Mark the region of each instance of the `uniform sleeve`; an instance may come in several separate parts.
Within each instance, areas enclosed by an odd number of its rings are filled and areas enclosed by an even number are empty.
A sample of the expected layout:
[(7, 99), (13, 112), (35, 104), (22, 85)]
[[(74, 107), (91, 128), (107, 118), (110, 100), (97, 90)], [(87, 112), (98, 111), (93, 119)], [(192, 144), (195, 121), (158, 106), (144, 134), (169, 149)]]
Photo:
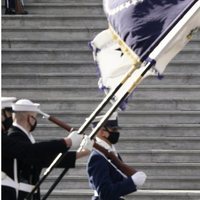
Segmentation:
[[(76, 152), (68, 152), (68, 149), (70, 148), (66, 148), (66, 144), (65, 144), (64, 140), (56, 140), (52, 141), (36, 143), (34, 145), (34, 153), (33, 157), (35, 161), (34, 160), (34, 164), (36, 164), (43, 168), (49, 166), (59, 153), (62, 153), (63, 158), (57, 167), (64, 168), (73, 168), (75, 167), (76, 157)], [(32, 161), (33, 163), (33, 158)]]
[(57, 166), (60, 167), (66, 167), (71, 168), (75, 167), (76, 156), (76, 152), (72, 152), (66, 153), (67, 152), (69, 148), (67, 148), (65, 143), (63, 139), (59, 140), (54, 140), (37, 143), (33, 144), (25, 142), (27, 141), (22, 137), (18, 135), (13, 134), (12, 136), (3, 136), (2, 139), (2, 156), (5, 158), (16, 158), (27, 164), (39, 165), (41, 167), (48, 167), (55, 158), (59, 153), (63, 153), (64, 157), (63, 161)]
[(124, 178), (120, 181), (116, 183), (112, 183), (109, 172), (110, 171), (109, 167), (108, 162), (103, 156), (96, 154), (91, 159), (88, 164), (88, 171), (90, 182), (92, 182), (97, 190), (97, 192), (99, 195), (100, 199), (105, 200), (115, 200), (122, 196), (129, 194), (136, 191), (136, 187), (133, 182), (131, 178), (132, 177)]
[(43, 142), (32, 144), (32, 145), (31, 149), (29, 146), (29, 151), (30, 151), (32, 156), (27, 157), (26, 160), (26, 161), (31, 163), (32, 164), (40, 166), (42, 168), (48, 167), (53, 161), (57, 156), (60, 153), (64, 154), (61, 156), (64, 156), (62, 160), (58, 165), (57, 167), (68, 168), (73, 168), (75, 167), (76, 157), (76, 152), (68, 152), (68, 148), (66, 148), (66, 146), (63, 140), (55, 140), (53, 141)]

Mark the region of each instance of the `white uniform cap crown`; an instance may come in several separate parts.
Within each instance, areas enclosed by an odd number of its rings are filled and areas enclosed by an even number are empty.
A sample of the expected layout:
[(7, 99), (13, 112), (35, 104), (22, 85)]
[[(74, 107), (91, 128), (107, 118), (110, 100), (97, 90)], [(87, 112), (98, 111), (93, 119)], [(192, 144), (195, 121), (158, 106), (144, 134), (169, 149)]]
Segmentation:
[[(112, 128), (120, 128), (118, 124), (118, 113), (116, 112), (114, 112), (107, 121), (104, 125), (105, 126)], [(93, 127), (95, 127), (98, 123), (104, 116), (105, 115), (101, 115), (99, 116), (98, 116), (94, 119), (92, 123)]]
[[(118, 113), (117, 112), (113, 112), (113, 113), (109, 118), (108, 120), (116, 120), (118, 116)], [(94, 122), (98, 122), (105, 116), (103, 115), (99, 115), (98, 117), (97, 115), (93, 121)]]
[(7, 108), (11, 108), (14, 101), (16, 101), (16, 97), (1, 97), (1, 109)]
[(31, 101), (27, 99), (22, 99), (18, 100), (16, 103), (15, 102), (12, 106), (13, 111), (28, 111), (33, 112), (40, 113), (40, 109), (39, 108), (40, 104), (36, 103), (34, 103)]

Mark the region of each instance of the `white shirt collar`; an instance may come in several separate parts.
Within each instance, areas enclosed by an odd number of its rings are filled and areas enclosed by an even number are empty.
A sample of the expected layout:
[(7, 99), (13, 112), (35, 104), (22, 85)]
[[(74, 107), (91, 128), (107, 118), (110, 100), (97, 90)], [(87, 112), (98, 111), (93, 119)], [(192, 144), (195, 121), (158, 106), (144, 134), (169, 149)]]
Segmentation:
[(115, 145), (111, 145), (111, 146), (108, 144), (103, 140), (98, 137), (96, 137), (96, 143), (103, 147), (109, 151), (114, 152), (116, 156), (118, 155), (116, 150), (114, 146)]
[(17, 127), (18, 128), (24, 132), (27, 136), (31, 142), (31, 143), (35, 143), (35, 140), (31, 133), (26, 131), (23, 127), (16, 122), (13, 122), (13, 126)]

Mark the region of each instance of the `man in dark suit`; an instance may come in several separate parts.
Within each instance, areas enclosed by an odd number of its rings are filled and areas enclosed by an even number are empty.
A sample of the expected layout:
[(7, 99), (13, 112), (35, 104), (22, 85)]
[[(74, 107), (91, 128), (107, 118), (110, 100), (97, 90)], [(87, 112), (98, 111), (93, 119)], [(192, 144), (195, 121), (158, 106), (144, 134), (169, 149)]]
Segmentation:
[(24, 4), (22, 0), (5, 0), (5, 14), (10, 15), (14, 15), (16, 14), (25, 15), (29, 13), (25, 10), (24, 9)]
[[(9, 131), (8, 136), (2, 137), (3, 139), (2, 158), (3, 156), (2, 164), (2, 168), (3, 172), (2, 177), (2, 196), (3, 196), (2, 200), (13, 200), (17, 199), (19, 200), (24, 199), (27, 195), (32, 189), (34, 184), (36, 184), (39, 179), (40, 172), (43, 167), (48, 167), (59, 152), (65, 153), (71, 146), (75, 147), (75, 148), (79, 146), (82, 136), (78, 135), (76, 132), (72, 132), (68, 137), (61, 140), (50, 141), (46, 142), (38, 143), (34, 143), (34, 139), (29, 131), (33, 131), (36, 125), (37, 121), (36, 116), (39, 111), (39, 104), (35, 104), (28, 100), (20, 100), (13, 104), (13, 109), (15, 113), (14, 118), (13, 126)], [(71, 168), (75, 167), (75, 162), (77, 158), (87, 155), (89, 152), (84, 150), (77, 153), (75, 152), (69, 152), (64, 160), (60, 163), (58, 167), (62, 167)], [(34, 199), (40, 199), (40, 195), (39, 190), (34, 197)], [(20, 143), (21, 147), (18, 147)]]
[[(137, 172), (131, 176), (127, 176), (115, 165), (109, 160), (107, 158), (103, 153), (94, 148), (90, 155), (88, 161), (87, 170), (89, 181), (90, 186), (94, 191), (94, 195), (91, 200), (119, 200), (124, 199), (123, 195), (124, 196), (131, 193), (136, 191), (138, 187), (142, 186), (145, 182), (146, 176), (144, 172)], [(113, 152), (118, 158), (119, 156), (114, 146), (118, 141), (120, 134), (118, 130), (119, 129), (118, 124), (117, 113), (114, 113), (104, 125), (98, 132), (96, 136), (96, 143), (105, 149), (109, 152)], [(94, 128), (103, 116), (98, 116), (93, 122), (93, 126)]]

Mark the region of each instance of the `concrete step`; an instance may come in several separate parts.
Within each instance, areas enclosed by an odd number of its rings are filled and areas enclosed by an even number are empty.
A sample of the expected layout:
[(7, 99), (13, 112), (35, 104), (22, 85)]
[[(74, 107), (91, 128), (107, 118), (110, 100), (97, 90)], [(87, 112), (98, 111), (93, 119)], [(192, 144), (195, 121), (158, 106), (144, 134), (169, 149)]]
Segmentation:
[[(21, 38), (21, 40), (22, 44), (24, 39), (27, 43), (28, 40), (42, 41), (52, 40), (53, 41), (57, 39), (66, 41), (67, 40), (72, 41), (73, 40), (77, 41), (79, 39), (91, 41), (98, 33), (102, 31), (102, 29), (100, 28), (86, 28), (86, 27), (82, 25), (79, 27), (65, 27), (61, 26), (55, 27), (56, 26), (50, 27), (51, 26), (45, 27), (39, 27), (41, 26), (35, 27), (27, 27), (29, 26), (15, 27), (5, 26), (2, 28), (2, 32), (3, 42), (6, 43), (11, 43), (12, 40), (16, 41), (17, 38), (19, 43)], [(186, 49), (196, 49), (200, 48), (200, 40), (199, 38), (195, 38), (187, 44), (185, 48)], [(34, 34), (30, 34), (30, 33), (34, 32)]]
[[(68, 3), (66, 4), (77, 6), (77, 5), (81, 6), (90, 5), (95, 5), (93, 4), (97, 5), (102, 2), (98, 1), (100, 0), (83, 0), (85, 1), (81, 0), (68, 0), (67, 2), (63, 0), (57, 0), (56, 2), (51, 0), (27, 0), (25, 6), (29, 5), (30, 4), (42, 4), (40, 5), (52, 4), (53, 6), (53, 3), (56, 7), (56, 5), (61, 3), (65, 4)], [(5, 5), (3, 1), (2, 2), (2, 6), (4, 6)]]
[(199, 148), (200, 137), (155, 137), (150, 138), (142, 137), (143, 136), (139, 137), (131, 138), (126, 137), (120, 138), (120, 143), (116, 146), (120, 149), (129, 150), (139, 150), (158, 149), (163, 149), (168, 150), (166, 149), (177, 150), (183, 150), (181, 149), (190, 150), (198, 150)]
[(97, 75), (95, 74), (72, 74), (60, 73), (54, 74), (56, 73), (49, 74), (51, 73), (45, 74), (28, 74), (30, 73), (24, 74), (18, 74), (14, 73), (16, 74), (4, 74), (3, 77), (3, 85), (9, 85), (12, 79), (12, 81), (15, 81), (11, 83), (14, 85), (20, 85), (24, 83), (27, 85), (29, 85), (33, 83), (33, 81), (35, 85), (57, 85), (55, 84), (64, 85), (88, 85), (88, 81), (92, 84), (96, 84), (98, 81)]
[[(96, 68), (94, 63), (93, 60), (89, 61), (81, 61), (73, 60), (67, 61), (63, 60), (59, 61), (22, 61), (18, 61), (9, 60), (5, 61), (2, 61), (2, 72), (5, 73), (10, 73), (14, 71), (17, 73), (57, 73), (61, 71), (63, 71), (66, 73), (70, 73), (74, 72), (79, 73), (96, 73)], [(164, 74), (164, 79), (166, 73), (182, 73), (187, 74), (196, 73), (200, 73), (200, 61), (177, 60), (172, 62), (168, 65)], [(77, 44), (71, 43), (67, 41), (67, 46), (70, 45), (75, 48), (80, 44)], [(86, 45), (87, 41), (84, 42), (79, 45), (82, 47), (82, 45), (86, 47)], [(41, 44), (42, 46), (43, 44), (48, 46), (48, 41)], [(54, 45), (57, 45), (56, 41)], [(40, 43), (39, 41), (38, 46)]]
[[(79, 60), (86, 61), (90, 60), (91, 61), (93, 60), (92, 53), (88, 48), (88, 50), (84, 50), (80, 49), (81, 50), (73, 49), (69, 50), (63, 49), (35, 49), (27, 48), (29, 49), (3, 49), (2, 54), (3, 61), (10, 60), (14, 60), (18, 61), (25, 60), (23, 61), (44, 60), (42, 61), (51, 60)], [(184, 49), (181, 53), (177, 55), (177, 56), (174, 60), (178, 60), (182, 59), (184, 60), (187, 56), (188, 60), (199, 61), (200, 49)]]
[[(179, 123), (177, 124), (192, 123), (196, 124), (200, 123), (200, 111), (126, 111), (126, 113), (121, 113), (121, 116), (125, 116), (121, 118), (121, 124), (128, 124), (132, 123), (137, 124), (146, 124), (144, 123), (151, 124), (170, 124), (175, 123), (173, 124)], [(82, 111), (77, 112), (73, 111), (49, 111), (49, 113), (61, 119), (61, 120), (65, 120), (67, 119), (69, 123), (75, 123), (79, 124), (82, 123), (85, 118), (89, 116), (90, 113), (87, 111)]]
[(188, 124), (190, 123), (182, 124), (150, 124), (144, 123), (146, 124), (129, 124), (125, 125), (125, 123), (122, 127), (122, 131), (124, 134), (124, 136), (131, 137), (136, 137), (140, 136), (149, 137), (197, 137), (195, 136), (199, 137), (200, 135), (200, 124), (192, 124), (194, 123)]
[[(151, 150), (149, 149), (157, 150), (161, 150), (159, 149), (166, 150), (192, 150), (199, 150), (200, 146), (199, 144), (200, 142), (200, 136), (192, 137), (148, 137), (148, 138), (143, 136), (137, 137), (132, 138), (134, 137), (121, 136), (120, 138), (120, 142), (116, 145), (117, 149), (130, 150)], [(40, 141), (42, 139), (40, 138), (35, 138)]]
[[(161, 99), (157, 99), (155, 98), (157, 97), (149, 99), (135, 98), (130, 101), (129, 102), (127, 110), (143, 111), (148, 110), (177, 110), (181, 111), (188, 110), (192, 110), (196, 111), (200, 110), (199, 100), (190, 98), (186, 99), (179, 99), (181, 98), (176, 99), (166, 100), (165, 98)], [(32, 100), (41, 104), (42, 109), (47, 111), (47, 112), (52, 110), (57, 111), (62, 110), (87, 111), (92, 111), (99, 105), (102, 100), (101, 98), (97, 98), (90, 97), (86, 98), (76, 98), (58, 99), (60, 100), (55, 99), (43, 100), (35, 98), (33, 99)], [(107, 108), (110, 108), (111, 104), (108, 104)]]
[(42, 27), (51, 26), (51, 27), (55, 26), (55, 27), (59, 26), (70, 27), (74, 27), (79, 26), (77, 27), (84, 26), (86, 29), (95, 28), (107, 29), (108, 25), (106, 18), (104, 15), (92, 15), (89, 13), (86, 15), (74, 15), (72, 16), (67, 13), (64, 15), (32, 15), (30, 14), (25, 16), (23, 15), (13, 15), (15, 16), (9, 15), (3, 15), (2, 18), (2, 28), (3, 26), (20, 27), (24, 26), (29, 27)]
[[(158, 163), (162, 164), (167, 163), (175, 164), (186, 163), (191, 163), (195, 164), (196, 163), (200, 164), (200, 158), (199, 156), (200, 150), (185, 150), (157, 149), (137, 150), (124, 150), (124, 148), (119, 148), (119, 145), (117, 148), (118, 154), (119, 152), (122, 158), (125, 163), (141, 163), (139, 164), (145, 163), (145, 165), (155, 163), (159, 164)], [(71, 169), (73, 170), (66, 174), (75, 175), (86, 175), (84, 169), (87, 162), (88, 157), (85, 157), (78, 160), (78, 164), (83, 165), (81, 170), (81, 166), (77, 169)], [(62, 169), (57, 169), (51, 174), (55, 175), (61, 173)], [(177, 171), (177, 177), (178, 175), (182, 175), (184, 174), (179, 174)], [(82, 172), (80, 172), (76, 173), (77, 170)], [(162, 173), (158, 174), (162, 176)], [(150, 171), (148, 173), (152, 174)]]
[(188, 60), (194, 60), (198, 61), (199, 60), (198, 56), (200, 55), (200, 48), (195, 48), (197, 49), (193, 48), (191, 49), (187, 48), (189, 49), (184, 49), (178, 54), (177, 55), (173, 60), (183, 60), (181, 59), (185, 60), (183, 59), (188, 58)]
[(48, 87), (44, 86), (37, 87), (39, 86), (33, 86), (29, 87), (23, 86), (3, 86), (3, 90), (2, 95), (5, 96), (15, 96), (20, 98), (21, 97), (25, 98), (32, 99), (36, 97), (40, 97), (44, 99), (49, 99), (57, 97), (58, 99), (61, 98), (66, 98), (71, 96), (76, 97), (93, 96), (94, 98), (97, 97), (103, 97), (103, 95), (101, 92), (100, 93), (96, 87), (91, 88), (91, 86), (83, 86), (77, 85), (79, 86), (69, 86), (65, 87), (61, 86), (52, 86)]
[(171, 61), (167, 67), (165, 72), (167, 73), (168, 72), (185, 73), (189, 73), (194, 72), (198, 73), (200, 70), (199, 65), (200, 67), (200, 61), (183, 60), (177, 60), (179, 59)]
[(78, 50), (74, 49), (69, 50), (63, 49), (4, 49), (2, 53), (2, 60), (9, 60), (22, 61), (20, 60), (29, 61), (27, 60), (32, 61), (37, 60), (37, 61), (41, 60), (45, 61), (49, 60), (50, 61), (71, 60), (75, 60), (84, 61), (93, 60), (91, 51), (87, 50), (81, 50), (83, 49)]
[(89, 14), (94, 15), (104, 15), (104, 13), (102, 7), (102, 3), (101, 1), (93, 3), (91, 2), (82, 4), (80, 3), (69, 3), (68, 1), (66, 2), (59, 3), (58, 1), (55, 5), (55, 1), (54, 3), (36, 3), (26, 3), (25, 6), (26, 10), (28, 10), (29, 14), (38, 15), (36, 14), (43, 15), (48, 15), (49, 13), (57, 15), (65, 15), (66, 13), (69, 15), (79, 15), (81, 10), (81, 14), (85, 15)]
[[(133, 162), (135, 163), (126, 163), (130, 166), (139, 171), (143, 171), (149, 176), (165, 176), (177, 177), (186, 176), (190, 177), (195, 176), (199, 177), (199, 172), (200, 163), (194, 162), (196, 163), (153, 163), (155, 162), (148, 163), (142, 162), (144, 163), (137, 163)], [(85, 162), (83, 163), (76, 163), (76, 168), (70, 169), (67, 172), (65, 176), (66, 177), (80, 176), (81, 177), (87, 177), (87, 173), (86, 168), (87, 159), (85, 157)], [(60, 175), (63, 170), (62, 168), (55, 168), (48, 177), (57, 177)], [(41, 176), (42, 177), (44, 173), (45, 169), (43, 169)]]
[[(100, 97), (103, 98), (104, 96), (103, 92), (98, 90), (97, 86), (83, 86), (79, 85), (75, 86), (68, 85), (68, 86), (57, 85), (53, 86), (45, 86), (43, 85), (39, 86), (35, 85), (31, 86), (25, 86), (27, 85), (21, 86), (10, 85), (8, 86), (2, 86), (2, 96), (11, 96), (22, 97), (32, 99), (39, 97), (42, 99), (56, 99), (72, 97), (75, 98), (86, 97), (90, 96), (94, 98)], [(139, 85), (137, 89), (135, 90), (133, 98), (152, 98), (163, 99), (163, 95), (167, 99), (172, 99), (181, 98), (185, 99), (191, 96), (195, 100), (199, 100), (200, 92), (200, 85), (186, 85), (182, 86), (174, 85), (165, 86), (161, 85), (150, 86), (146, 85)]]
[[(196, 190), (200, 189), (200, 177), (198, 176), (176, 176), (178, 177), (172, 176), (148, 176), (146, 183), (140, 188), (145, 189), (159, 189), (157, 190), (167, 189), (182, 190), (180, 189), (191, 190)], [(62, 179), (60, 183), (57, 185), (57, 189), (89, 189), (88, 182), (88, 180), (86, 176), (82, 177), (78, 176), (71, 176), (73, 177), (66, 176), (68, 177)], [(42, 189), (47, 189), (53, 184), (51, 183), (55, 181), (56, 177), (51, 177), (47, 178), (43, 185)]]
[[(94, 30), (88, 29), (90, 30), (83, 29), (81, 34), (78, 29), (71, 28), (50, 28), (46, 27), (48, 28), (39, 28), (37, 31), (33, 29), (29, 28), (14, 29), (10, 28), (3, 29), (2, 34), (3, 35), (5, 35), (2, 40), (2, 48), (26, 48), (26, 49), (30, 47), (35, 48), (64, 48), (69, 49), (70, 47), (78, 49), (88, 49), (88, 42), (90, 42), (95, 35), (98, 30)], [(195, 42), (190, 42), (190, 44), (187, 48), (198, 48), (199, 44), (196, 40)], [(35, 32), (35, 34), (33, 35), (28, 33), (30, 32)], [(67, 32), (63, 33), (61, 32), (65, 30), (69, 32)], [(56, 32), (60, 32), (57, 35)], [(83, 35), (85, 35), (85, 38), (83, 38)], [(24, 35), (23, 39), (22, 35)], [(73, 34), (71, 33), (74, 32)]]
[[(187, 123), (192, 124), (196, 124), (200, 123), (200, 117), (199, 119), (200, 111), (126, 111), (126, 113), (122, 113), (119, 115), (123, 116), (120, 121), (121, 124), (128, 124), (132, 123), (137, 124), (146, 124), (144, 123), (151, 124), (177, 124), (183, 124)], [(89, 116), (90, 112), (86, 111), (78, 111), (80, 112), (72, 111), (52, 111), (48, 113), (52, 115), (57, 117), (62, 120), (65, 121), (67, 120), (69, 124), (74, 123), (80, 124)], [(41, 123), (46, 123), (46, 120), (41, 120)]]
[(146, 162), (155, 163), (184, 163), (200, 163), (200, 159), (199, 156), (200, 150), (139, 150), (128, 150), (130, 151), (123, 150), (119, 151), (119, 152), (122, 157), (124, 162), (132, 163), (135, 162), (142, 163)]
[[(67, 3), (70, 3), (76, 5), (78, 4), (79, 5), (89, 4), (90, 2), (90, 4), (99, 3), (99, 0), (68, 0)], [(45, 3), (43, 4), (50, 3), (54, 4), (61, 3), (66, 3), (66, 1), (62, 0), (57, 0), (56, 2), (51, 0), (27, 0), (27, 3)]]
[[(127, 200), (133, 200), (131, 199), (138, 200), (186, 200), (199, 200), (200, 192), (197, 190), (138, 190), (138, 191), (127, 196), (126, 197)], [(79, 200), (91, 199), (93, 193), (94, 192), (89, 189), (77, 189), (79, 190), (73, 189), (69, 189), (65, 190), (55, 190), (49, 198), (49, 199), (54, 200), (56, 199), (59, 200), (63, 199), (74, 200), (74, 199)], [(42, 190), (42, 194), (46, 193), (48, 191), (46, 190)]]
[[(82, 49), (87, 50), (89, 49), (88, 44), (88, 39), (84, 39), (78, 40), (78, 39), (71, 41), (73, 40), (68, 40), (68, 38), (66, 39), (58, 40), (60, 39), (45, 40), (35, 39), (37, 40), (31, 39), (6, 39), (2, 41), (2, 48), (13, 48), (11, 49), (18, 48), (24, 48), (26, 49), (30, 47), (34, 48), (60, 48), (71, 49), (69, 48), (76, 49)], [(20, 62), (23, 63), (23, 61)]]
[[(30, 40), (41, 41), (45, 42), (46, 41), (52, 41), (56, 42), (58, 39), (58, 43), (63, 40), (63, 42), (67, 41), (72, 42), (77, 42), (83, 40), (83, 42), (86, 41), (90, 41), (103, 29), (93, 28), (88, 29), (83, 25), (79, 27), (27, 27), (15, 27), (17, 28), (9, 27), (4, 27), (2, 31), (2, 36), (5, 40), (9, 41), (13, 39), (15, 40), (17, 39), (21, 39), (23, 43), (24, 38), (28, 41)], [(33, 46), (29, 46), (29, 48), (31, 47)]]
[(130, 101), (129, 101), (127, 109), (132, 110), (171, 110), (178, 110), (182, 111), (187, 110), (192, 110), (196, 111), (200, 110), (199, 101), (197, 98), (196, 100), (190, 99), (173, 99), (169, 100), (163, 99), (156, 99), (156, 96), (155, 99), (138, 99), (138, 100), (134, 98)]
[[(57, 85), (55, 84), (62, 85), (88, 85), (88, 81), (89, 81), (91, 85), (97, 85), (98, 81), (98, 75), (95, 73), (67, 73), (63, 71), (61, 74), (61, 72), (57, 73), (40, 73), (36, 74), (24, 73), (4, 73), (2, 76), (2, 84), (4, 85), (8, 85), (12, 82), (13, 85), (19, 85), (23, 84), (30, 85), (34, 82), (34, 84), (39, 85)], [(200, 72), (198, 75), (197, 73), (191, 74), (180, 74), (182, 73), (176, 74), (177, 73), (170, 74), (166, 73), (163, 79), (159, 80), (156, 76), (152, 76), (145, 79), (141, 84), (144, 85), (156, 85), (160, 84), (165, 85), (196, 85), (200, 84)]]
[[(131, 137), (133, 138), (142, 136), (147, 138), (156, 137), (199, 137), (200, 135), (200, 124), (146, 124), (148, 123), (142, 124), (122, 124), (121, 121), (121, 114), (119, 120), (119, 122), (122, 129), (120, 131), (122, 136), (125, 137)], [(46, 120), (45, 124), (40, 122), (41, 123), (38, 123), (37, 129), (35, 132), (35, 136), (43, 140), (47, 138), (53, 138), (51, 139), (64, 137), (69, 134), (64, 130), (65, 129), (59, 127), (51, 122), (47, 120)], [(76, 129), (80, 128), (80, 126), (85, 122), (84, 118), (81, 124), (70, 123), (70, 126), (74, 127)], [(91, 132), (91, 127), (90, 125), (85, 133), (88, 134)], [(68, 123), (66, 119), (65, 121), (67, 123)]]
[(93, 61), (80, 61), (76, 60), (72, 61), (66, 61), (62, 60), (64, 61), (4, 61), (2, 64), (2, 72), (5, 73), (9, 73), (13, 71), (13, 70), (17, 73), (57, 73), (61, 71), (65, 71), (67, 73), (77, 72), (82, 73), (96, 73), (96, 69), (95, 65)]

